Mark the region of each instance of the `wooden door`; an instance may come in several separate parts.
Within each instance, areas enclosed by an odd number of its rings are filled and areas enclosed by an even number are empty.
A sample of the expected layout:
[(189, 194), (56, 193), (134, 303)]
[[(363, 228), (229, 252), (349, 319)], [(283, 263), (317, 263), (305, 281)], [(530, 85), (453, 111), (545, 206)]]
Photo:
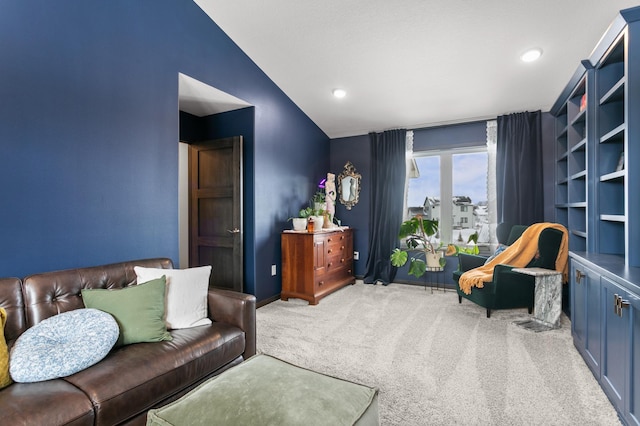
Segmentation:
[(189, 266), (212, 265), (210, 287), (243, 291), (242, 218), (242, 136), (196, 143), (189, 146)]

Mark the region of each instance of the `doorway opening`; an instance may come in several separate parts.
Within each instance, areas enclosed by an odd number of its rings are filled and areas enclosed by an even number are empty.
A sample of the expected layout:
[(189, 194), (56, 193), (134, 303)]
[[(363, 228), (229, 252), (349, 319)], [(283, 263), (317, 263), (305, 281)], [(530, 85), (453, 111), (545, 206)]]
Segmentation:
[[(184, 74), (179, 74), (180, 140), (178, 144), (178, 192), (179, 248), (179, 268), (195, 267), (197, 263), (212, 264), (212, 286), (242, 291), (243, 262), (242, 243), (244, 239), (242, 212), (242, 141), (240, 144), (240, 155), (239, 160), (240, 174), (238, 178), (240, 183), (239, 196), (234, 200), (235, 209), (227, 209), (207, 211), (207, 206), (212, 204), (210, 200), (193, 203), (193, 194), (190, 202), (189, 176), (194, 164), (199, 164), (193, 158), (198, 156), (196, 147), (204, 144), (213, 147), (225, 143), (218, 140), (205, 143), (206, 140), (224, 138), (228, 136), (239, 136), (241, 142), (243, 132), (253, 133), (253, 110), (250, 111), (251, 119), (238, 122), (238, 118), (250, 115), (239, 110), (249, 108), (250, 104)], [(193, 236), (200, 242), (224, 241), (222, 245), (228, 245), (229, 236), (236, 239), (236, 249), (239, 245), (240, 262), (232, 262), (234, 271), (230, 271), (229, 254), (222, 250), (213, 249), (204, 244), (202, 248), (202, 259), (198, 259), (198, 253), (193, 251), (193, 247), (198, 245)], [(233, 210), (237, 215), (233, 226), (221, 235), (219, 227), (222, 223), (230, 223), (227, 217), (216, 221), (215, 215), (225, 215)], [(205, 159), (206, 167), (216, 167), (215, 163), (207, 162), (217, 153), (225, 152), (225, 149), (208, 149), (200, 156)], [(221, 238), (211, 234), (198, 238), (198, 232), (194, 227), (205, 233), (215, 230)], [(225, 132), (233, 132), (233, 135), (224, 135)], [(240, 212), (239, 223), (237, 217), (238, 208)], [(204, 214), (208, 218), (199, 220)], [(192, 161), (188, 160), (191, 154)]]

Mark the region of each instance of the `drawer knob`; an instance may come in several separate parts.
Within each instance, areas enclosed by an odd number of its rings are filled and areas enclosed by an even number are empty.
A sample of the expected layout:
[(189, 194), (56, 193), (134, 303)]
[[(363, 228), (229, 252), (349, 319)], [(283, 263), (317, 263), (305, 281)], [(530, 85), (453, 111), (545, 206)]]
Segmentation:
[(332, 253), (333, 250), (332, 249), (328, 249), (327, 253), (330, 253), (328, 254)]
[(320, 281), (318, 284), (319, 286), (323, 286), (324, 285), (324, 281)]
[(345, 259), (343, 258), (339, 261), (342, 263), (346, 262), (345, 261)]
[(332, 266), (332, 262), (329, 262), (327, 265), (327, 267), (331, 267)]

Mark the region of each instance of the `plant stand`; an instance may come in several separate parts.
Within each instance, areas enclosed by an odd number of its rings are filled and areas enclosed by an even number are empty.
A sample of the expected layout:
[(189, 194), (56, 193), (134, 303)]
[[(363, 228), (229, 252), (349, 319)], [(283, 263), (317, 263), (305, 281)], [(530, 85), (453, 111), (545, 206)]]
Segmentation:
[[(434, 283), (433, 279), (429, 280), (428, 278), (434, 275), (436, 279), (435, 282), (437, 291), (439, 287), (440, 278), (442, 278), (442, 286), (443, 292), (447, 292), (446, 291), (444, 280), (444, 267), (431, 267), (427, 266), (425, 273), (426, 280), (425, 281), (425, 292), (426, 290), (428, 282), (432, 284)], [(431, 292), (433, 295), (433, 285), (430, 285)]]

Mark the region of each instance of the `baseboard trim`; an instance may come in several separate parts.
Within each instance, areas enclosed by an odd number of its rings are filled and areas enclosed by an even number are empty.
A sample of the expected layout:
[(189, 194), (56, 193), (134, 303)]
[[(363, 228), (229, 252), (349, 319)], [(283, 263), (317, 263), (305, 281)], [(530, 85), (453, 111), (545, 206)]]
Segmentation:
[(266, 305), (280, 299), (280, 295), (278, 294), (266, 299), (260, 301), (256, 303), (256, 307), (259, 308), (262, 306)]

